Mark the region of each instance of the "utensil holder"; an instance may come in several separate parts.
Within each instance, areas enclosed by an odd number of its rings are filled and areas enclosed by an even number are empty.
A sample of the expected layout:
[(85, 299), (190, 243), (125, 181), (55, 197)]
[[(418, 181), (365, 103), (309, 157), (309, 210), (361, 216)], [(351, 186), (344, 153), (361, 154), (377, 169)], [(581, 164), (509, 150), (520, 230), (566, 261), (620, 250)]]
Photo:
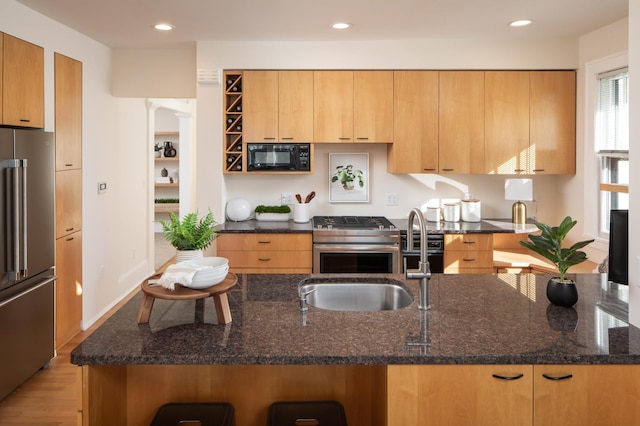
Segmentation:
[(309, 222), (310, 218), (310, 205), (307, 203), (299, 203), (294, 205), (294, 222), (299, 223), (305, 223)]

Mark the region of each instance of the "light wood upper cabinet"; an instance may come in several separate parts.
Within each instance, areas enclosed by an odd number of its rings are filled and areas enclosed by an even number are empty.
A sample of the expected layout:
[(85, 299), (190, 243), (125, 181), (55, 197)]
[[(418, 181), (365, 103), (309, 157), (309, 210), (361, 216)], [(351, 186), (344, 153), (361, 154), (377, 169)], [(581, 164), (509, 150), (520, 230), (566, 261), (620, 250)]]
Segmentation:
[(54, 57), (55, 81), (55, 108), (57, 112), (55, 116), (56, 170), (80, 169), (82, 165), (82, 63), (55, 52)]
[(519, 174), (528, 172), (529, 156), (529, 89), (530, 71), (486, 71), (485, 79), (485, 174)]
[(354, 71), (353, 81), (354, 85), (353, 94), (354, 142), (375, 142), (388, 143), (393, 142), (394, 116), (393, 112), (393, 98), (394, 92), (393, 71)]
[(279, 71), (279, 140), (282, 142), (313, 142), (314, 132), (313, 122), (314, 118), (313, 109), (314, 105), (313, 101), (314, 97), (314, 75), (313, 71)]
[(334, 143), (353, 142), (354, 114), (353, 109), (353, 82), (354, 75), (353, 71), (314, 71), (314, 142)]
[(33, 44), (4, 33), (3, 37), (2, 62), (2, 117), (1, 124), (13, 126), (40, 128), (44, 128), (44, 49)]
[[(0, 32), (0, 71), (3, 70), (4, 53), (4, 33)], [(0, 77), (0, 123), (3, 123), (3, 102), (1, 101), (2, 97), (3, 89), (3, 78)]]
[(75, 170), (61, 171), (56, 172), (56, 239), (75, 232), (81, 230), (82, 224), (82, 169), (73, 169)]
[(243, 76), (244, 85), (243, 112), (243, 137), (248, 142), (313, 142), (313, 71), (244, 71)]
[(576, 73), (572, 71), (537, 71), (530, 74), (530, 142), (532, 150), (532, 155), (530, 161), (530, 173), (537, 174), (575, 174), (576, 113)]
[(442, 71), (439, 76), (439, 171), (443, 174), (449, 173), (462, 174), (476, 174), (484, 172), (484, 71)]
[(391, 173), (438, 173), (438, 71), (394, 71), (394, 127), (393, 144), (389, 144), (387, 148), (387, 171)]
[(279, 80), (278, 71), (243, 71), (243, 135), (246, 142), (278, 142), (278, 100)]

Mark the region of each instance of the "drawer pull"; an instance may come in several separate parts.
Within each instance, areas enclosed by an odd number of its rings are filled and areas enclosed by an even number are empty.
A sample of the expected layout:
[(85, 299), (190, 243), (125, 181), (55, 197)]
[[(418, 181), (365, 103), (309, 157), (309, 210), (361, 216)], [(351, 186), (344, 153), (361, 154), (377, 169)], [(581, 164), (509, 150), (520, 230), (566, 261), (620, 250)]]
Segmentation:
[(423, 168), (424, 171), (434, 171), (437, 169), (433, 168)]
[(258, 258), (259, 261), (263, 261), (267, 262), (265, 261), (269, 261), (272, 259), (268, 258)]
[(370, 138), (366, 137), (357, 137), (357, 140), (367, 140)]
[(467, 262), (471, 262), (477, 260), (474, 258), (463, 258), (463, 261)]
[(30, 119), (19, 119), (20, 123), (21, 122), (29, 123), (30, 121)]
[(464, 244), (474, 244), (477, 242), (473, 241), (463, 241)]
[(546, 170), (544, 169), (533, 169), (533, 172), (543, 172)]
[(542, 374), (543, 377), (548, 380), (557, 381), (566, 380), (571, 378), (574, 376), (571, 374), (569, 374), (561, 376), (551, 376), (547, 374)]
[(66, 232), (72, 231), (74, 228), (72, 227), (70, 228), (65, 229)]
[(523, 374), (519, 374), (512, 376), (505, 376), (496, 374), (492, 374), (492, 378), (493, 377), (497, 379), (510, 381), (513, 380), (517, 380), (523, 377), (525, 375)]
[(273, 137), (264, 137), (263, 140), (274, 140), (277, 138)]
[(269, 240), (261, 240), (263, 241), (258, 241), (259, 244), (269, 244), (272, 242)]
[(452, 168), (442, 168), (442, 171), (454, 171), (454, 169)]

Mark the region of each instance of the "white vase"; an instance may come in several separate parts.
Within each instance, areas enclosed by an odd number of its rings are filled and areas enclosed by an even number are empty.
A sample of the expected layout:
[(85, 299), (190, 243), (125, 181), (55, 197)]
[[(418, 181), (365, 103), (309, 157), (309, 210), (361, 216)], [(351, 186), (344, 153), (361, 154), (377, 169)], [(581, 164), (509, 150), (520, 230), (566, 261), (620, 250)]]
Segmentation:
[(177, 263), (180, 262), (184, 261), (203, 257), (203, 250), (176, 250), (175, 262)]

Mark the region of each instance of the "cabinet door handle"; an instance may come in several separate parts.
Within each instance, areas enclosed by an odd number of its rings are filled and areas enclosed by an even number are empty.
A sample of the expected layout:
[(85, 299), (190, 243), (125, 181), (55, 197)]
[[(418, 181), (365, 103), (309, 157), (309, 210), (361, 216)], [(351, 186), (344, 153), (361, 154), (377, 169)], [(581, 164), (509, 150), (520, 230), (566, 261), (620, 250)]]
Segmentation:
[(70, 228), (65, 229), (66, 232), (72, 231), (74, 228), (72, 227)]
[(523, 377), (525, 375), (523, 374), (517, 374), (513, 376), (507, 376), (496, 374), (492, 374), (492, 378), (493, 377), (497, 379), (510, 381), (513, 380), (517, 380)]
[(572, 374), (568, 374), (560, 376), (553, 376), (546, 374), (542, 374), (542, 375), (545, 379), (555, 381), (566, 380), (572, 378), (573, 376)]
[(269, 244), (272, 242), (269, 240), (261, 240), (263, 241), (258, 241), (259, 244)]
[(463, 241), (463, 244), (474, 244), (477, 242), (473, 241)]
[(463, 258), (463, 261), (467, 262), (471, 262), (477, 260), (474, 258)]
[(67, 238), (66, 241), (70, 241), (74, 240), (74, 237), (69, 237), (71, 238)]
[(268, 258), (258, 258), (259, 261), (269, 261), (272, 259)]
[(262, 139), (267, 140), (274, 140), (277, 138), (273, 137), (265, 137)]
[(294, 140), (294, 138), (292, 137), (283, 137), (282, 140)]
[(351, 138), (347, 137), (340, 137), (337, 139), (342, 140), (351, 140)]
[(443, 171), (454, 171), (454, 169), (452, 168), (442, 168)]
[(357, 140), (367, 140), (370, 138), (366, 137), (358, 137)]
[(434, 171), (437, 169), (433, 168), (423, 168), (424, 171)]
[(546, 170), (544, 169), (533, 169), (534, 172), (543, 172)]
[(30, 122), (30, 119), (21, 119), (18, 121), (28, 123)]
[(514, 172), (518, 173), (526, 171), (523, 169), (515, 169)]
[(72, 167), (73, 165), (73, 163), (67, 163), (66, 162), (65, 167)]

